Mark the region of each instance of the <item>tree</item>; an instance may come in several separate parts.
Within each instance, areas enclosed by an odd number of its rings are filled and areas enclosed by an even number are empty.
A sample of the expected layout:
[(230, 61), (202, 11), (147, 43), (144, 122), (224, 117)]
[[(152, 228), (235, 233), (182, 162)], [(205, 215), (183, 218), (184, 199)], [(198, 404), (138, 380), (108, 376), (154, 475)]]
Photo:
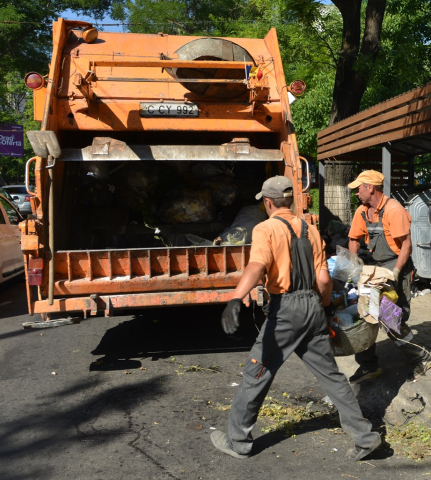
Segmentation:
[[(24, 125), (24, 131), (39, 128), (39, 123), (33, 121), (32, 93), (22, 84), (25, 74), (30, 71), (38, 71), (43, 74), (47, 73), (52, 45), (52, 22), (60, 16), (62, 11), (68, 9), (86, 15), (91, 15), (95, 18), (103, 18), (112, 6), (114, 0), (58, 0), (54, 2), (47, 0), (18, 0), (10, 1), (0, 0), (0, 123), (15, 123)], [(12, 176), (16, 179), (23, 176), (24, 171), (25, 159), (5, 157), (0, 157), (0, 174), (8, 176)], [(25, 158), (32, 156), (32, 151), (25, 134)]]
[(332, 0), (341, 13), (343, 21), (343, 32), (341, 46), (338, 59), (333, 94), (333, 101), (330, 121), (331, 125), (359, 112), (361, 101), (368, 84), (370, 66), (374, 63), (381, 48), (380, 39), (386, 5), (386, 0), (368, 0), (365, 13), (364, 32), (361, 41), (361, 14), (362, 0)]

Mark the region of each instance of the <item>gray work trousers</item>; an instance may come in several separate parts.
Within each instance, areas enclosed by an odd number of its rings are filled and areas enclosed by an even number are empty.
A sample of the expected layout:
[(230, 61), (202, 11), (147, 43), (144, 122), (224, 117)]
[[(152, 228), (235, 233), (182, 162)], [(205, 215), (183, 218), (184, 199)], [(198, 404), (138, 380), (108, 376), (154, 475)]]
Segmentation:
[(371, 423), (364, 418), (357, 401), (344, 375), (339, 370), (334, 358), (334, 354), (327, 327), (327, 319), (317, 294), (312, 291), (300, 291), (289, 294), (271, 295), (270, 312), (251, 351), (243, 372), (243, 380), (234, 398), (229, 418), (228, 436), (234, 450), (244, 455), (251, 452), (253, 440), (251, 432), (255, 425), (259, 410), (267, 394), (276, 373), (287, 358), (294, 352), (301, 358), (319, 382), (338, 410), (342, 427), (358, 446), (365, 448), (375, 445), (379, 434), (371, 431)]

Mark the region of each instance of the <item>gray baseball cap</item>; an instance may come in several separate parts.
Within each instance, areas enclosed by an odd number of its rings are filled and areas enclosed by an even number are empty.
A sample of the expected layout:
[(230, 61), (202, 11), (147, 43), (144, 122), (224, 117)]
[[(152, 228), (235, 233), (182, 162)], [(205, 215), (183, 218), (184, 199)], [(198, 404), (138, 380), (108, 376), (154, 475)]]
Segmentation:
[(293, 184), (291, 180), (283, 176), (276, 176), (270, 178), (264, 182), (262, 187), (262, 191), (258, 193), (255, 197), (258, 201), (263, 197), (272, 198), (289, 197), (293, 196)]

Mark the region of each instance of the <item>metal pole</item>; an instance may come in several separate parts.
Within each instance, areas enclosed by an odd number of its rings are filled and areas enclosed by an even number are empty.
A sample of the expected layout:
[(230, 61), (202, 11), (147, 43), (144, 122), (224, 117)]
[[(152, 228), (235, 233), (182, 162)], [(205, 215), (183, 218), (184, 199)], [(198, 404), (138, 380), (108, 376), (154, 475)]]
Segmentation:
[(385, 177), (383, 185), (384, 195), (390, 198), (391, 192), (391, 147), (390, 143), (386, 143), (382, 148), (382, 172)]
[(408, 187), (409, 189), (413, 189), (415, 185), (414, 183), (415, 179), (415, 166), (414, 162), (415, 158), (414, 156), (410, 156), (409, 159), (408, 178)]
[(325, 187), (325, 167), (324, 160), (320, 160), (319, 163), (319, 220), (319, 229), (322, 230), (326, 225), (326, 220), (324, 212), (324, 207), (325, 197), (324, 193)]
[(54, 192), (53, 181), (54, 173), (53, 168), (56, 162), (50, 154), (48, 158), (49, 184), (49, 251), (50, 255), (49, 262), (49, 273), (48, 296), (48, 304), (53, 306), (54, 292), (54, 226)]

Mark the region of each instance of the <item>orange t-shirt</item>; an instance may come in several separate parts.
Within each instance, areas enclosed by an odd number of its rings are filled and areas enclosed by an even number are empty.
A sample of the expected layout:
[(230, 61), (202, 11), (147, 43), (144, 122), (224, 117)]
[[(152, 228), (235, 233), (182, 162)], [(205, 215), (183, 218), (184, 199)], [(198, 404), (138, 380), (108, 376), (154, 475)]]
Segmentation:
[[(394, 199), (390, 199), (385, 208), (382, 219), (383, 231), (389, 247), (393, 250), (396, 255), (400, 255), (401, 243), (398, 238), (410, 234), (411, 218), (409, 213), (399, 202)], [(349, 234), (349, 238), (357, 240), (365, 237), (365, 243), (369, 244), (369, 237), (365, 221), (360, 213), (365, 212), (367, 219), (369, 207), (361, 204), (356, 211), (352, 223)], [(379, 221), (379, 212), (389, 197), (383, 196), (377, 208), (373, 214), (373, 223)]]
[[(266, 287), (269, 293), (275, 294), (279, 294), (288, 292), (291, 284), (291, 270), (292, 266), (291, 257), (291, 234), (284, 223), (272, 217), (279, 216), (289, 222), (297, 236), (300, 237), (302, 225), (300, 219), (289, 209), (284, 209), (272, 215), (268, 220), (267, 220), (255, 226), (252, 233), (252, 242), (249, 262), (256, 262), (265, 266), (267, 276)], [(314, 263), (317, 279), (321, 269), (328, 270), (325, 252), (324, 248), (325, 244), (316, 227), (312, 225), (308, 225), (308, 237), (312, 246)]]

